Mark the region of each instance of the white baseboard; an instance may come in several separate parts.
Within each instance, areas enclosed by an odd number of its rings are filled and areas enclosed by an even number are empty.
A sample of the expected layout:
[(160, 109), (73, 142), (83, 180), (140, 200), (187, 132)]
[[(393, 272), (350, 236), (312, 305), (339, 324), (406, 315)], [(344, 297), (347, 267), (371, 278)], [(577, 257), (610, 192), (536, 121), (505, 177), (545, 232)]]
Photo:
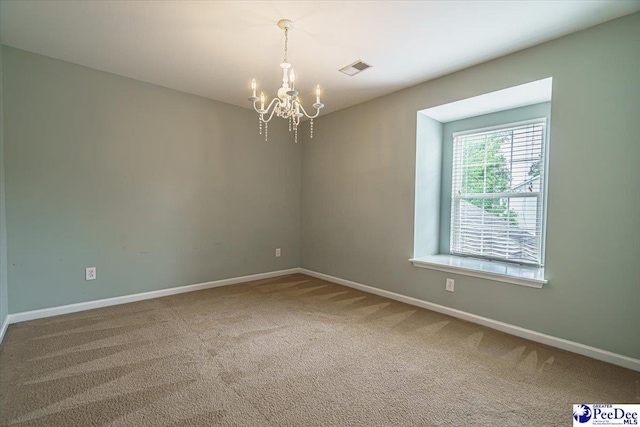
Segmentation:
[(300, 273), (384, 297), (448, 315), (536, 342), (589, 357), (640, 372), (640, 360), (575, 342), (552, 336), (470, 313), (385, 290), (306, 269), (300, 267)]
[(405, 303), (445, 314), (536, 342), (579, 354), (640, 372), (640, 360), (575, 342), (555, 337), (470, 313), (400, 294), (302, 268), (289, 269), (238, 277), (135, 294), (55, 307), (12, 314), (8, 315), (0, 328), (0, 344), (1, 344), (9, 324), (116, 305), (184, 293), (291, 274), (300, 273)]
[[(116, 297), (73, 304), (36, 310), (11, 314), (8, 317), (2, 330), (3, 334), (8, 324), (16, 323), (82, 311), (145, 300), (195, 291), (224, 286), (245, 282), (270, 278), (297, 273), (299, 272), (299, 267), (285, 270), (275, 271), (208, 282), (164, 289), (135, 294)], [(1, 340), (2, 335), (0, 335), (0, 344)]]
[(7, 315), (4, 320), (1, 326), (0, 327), (0, 344), (2, 343), (3, 339), (9, 325), (9, 316)]

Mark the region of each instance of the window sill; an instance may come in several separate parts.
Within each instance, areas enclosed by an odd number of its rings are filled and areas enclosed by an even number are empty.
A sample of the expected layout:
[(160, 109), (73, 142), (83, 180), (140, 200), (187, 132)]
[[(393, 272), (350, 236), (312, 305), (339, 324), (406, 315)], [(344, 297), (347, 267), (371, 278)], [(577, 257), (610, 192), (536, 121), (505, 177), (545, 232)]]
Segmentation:
[(544, 279), (544, 268), (540, 267), (523, 266), (512, 264), (467, 257), (463, 257), (450, 255), (434, 255), (409, 260), (416, 267), (425, 268), (492, 280), (536, 288), (541, 288), (549, 282)]

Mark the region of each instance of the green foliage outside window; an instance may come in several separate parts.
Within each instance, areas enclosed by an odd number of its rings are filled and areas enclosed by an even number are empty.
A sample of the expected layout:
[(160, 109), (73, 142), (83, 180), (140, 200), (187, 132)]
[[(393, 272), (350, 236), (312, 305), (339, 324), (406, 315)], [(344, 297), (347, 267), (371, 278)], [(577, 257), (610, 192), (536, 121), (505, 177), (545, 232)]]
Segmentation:
[[(463, 150), (464, 166), (462, 178), (461, 194), (503, 193), (510, 191), (511, 175), (506, 157), (501, 152), (502, 143), (508, 142), (512, 132), (489, 133), (483, 138), (477, 138), (465, 141)], [(508, 208), (507, 199), (495, 198), (465, 198), (465, 200), (491, 214), (508, 221), (512, 224), (517, 225), (517, 212)]]

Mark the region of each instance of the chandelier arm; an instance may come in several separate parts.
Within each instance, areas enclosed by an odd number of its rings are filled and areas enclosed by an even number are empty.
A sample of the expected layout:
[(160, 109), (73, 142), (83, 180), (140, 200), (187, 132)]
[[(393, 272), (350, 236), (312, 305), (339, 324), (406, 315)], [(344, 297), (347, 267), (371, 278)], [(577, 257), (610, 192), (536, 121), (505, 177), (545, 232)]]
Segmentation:
[[(274, 108), (271, 112), (268, 119), (266, 121), (264, 118), (263, 114), (261, 114), (261, 119), (263, 123), (268, 123), (273, 117), (277, 109), (278, 108)], [(266, 112), (268, 112), (272, 105), (275, 101), (279, 101), (276, 99), (274, 99), (265, 111)]]
[(308, 114), (302, 105), (303, 104), (299, 104), (299, 106), (301, 110), (306, 117), (311, 119), (319, 117), (320, 109), (315, 109), (317, 110), (315, 114), (315, 115), (312, 116)]
[(280, 100), (276, 98), (274, 98), (265, 110), (261, 110), (256, 107), (257, 101), (254, 101), (253, 104), (254, 109), (257, 113), (262, 114), (268, 113), (274, 103), (275, 102)]

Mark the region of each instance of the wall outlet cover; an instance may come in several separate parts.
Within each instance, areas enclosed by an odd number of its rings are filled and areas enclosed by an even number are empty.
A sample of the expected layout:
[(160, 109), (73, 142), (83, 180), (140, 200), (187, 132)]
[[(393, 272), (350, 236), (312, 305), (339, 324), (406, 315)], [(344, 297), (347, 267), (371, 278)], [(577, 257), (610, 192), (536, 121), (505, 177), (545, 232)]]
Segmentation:
[(455, 281), (456, 280), (447, 278), (446, 281), (446, 291), (453, 292), (454, 292)]
[(96, 267), (90, 267), (85, 269), (85, 280), (89, 281), (90, 280), (95, 280), (97, 277), (97, 272)]
[(276, 248), (275, 252), (275, 256), (278, 257), (282, 256), (281, 255), (281, 248)]

